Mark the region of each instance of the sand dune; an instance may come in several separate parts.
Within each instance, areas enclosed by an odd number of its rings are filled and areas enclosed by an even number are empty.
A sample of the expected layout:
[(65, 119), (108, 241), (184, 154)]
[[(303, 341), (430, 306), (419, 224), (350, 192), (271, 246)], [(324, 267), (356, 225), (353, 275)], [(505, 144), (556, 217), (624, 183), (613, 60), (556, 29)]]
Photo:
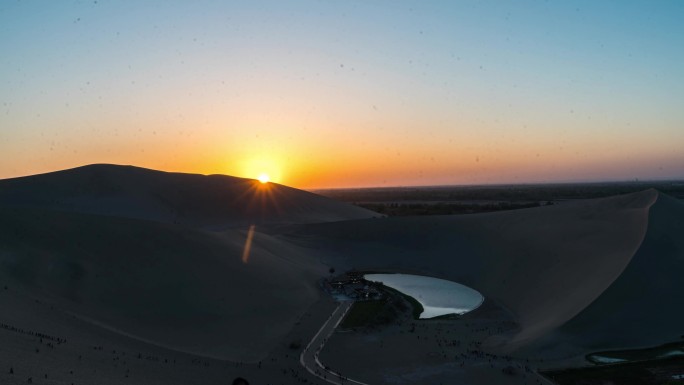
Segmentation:
[(4, 207), (0, 211), (0, 278), (15, 288), (22, 288), (35, 297), (101, 325), (158, 345), (202, 355), (246, 361), (260, 359), (291, 329), (296, 320), (319, 296), (315, 288), (316, 277), (324, 272), (304, 256), (293, 256), (287, 245), (276, 244), (257, 231), (247, 263), (243, 263), (243, 249), (247, 230), (230, 230), (217, 234), (210, 234), (177, 226), (152, 222), (69, 212)]
[(267, 223), (313, 223), (374, 217), (380, 215), (371, 211), (304, 191), (273, 183), (263, 185), (254, 180), (221, 175), (204, 175), (163, 172), (136, 167), (100, 164), (44, 174), (10, 179), (0, 180), (0, 206), (45, 208), (150, 220), (210, 228), (218, 228)]
[[(351, 268), (424, 274), (455, 281), (476, 289), (486, 297), (486, 306), (518, 325), (498, 335), (485, 335), (484, 348), (500, 353), (512, 352), (524, 357), (580, 354), (589, 349), (649, 345), (674, 339), (682, 334), (684, 286), (680, 277), (684, 267), (684, 204), (651, 190), (633, 194), (516, 211), (460, 216), (374, 218), (375, 213), (275, 184), (268, 194), (256, 189), (253, 181), (229, 177), (163, 173), (144, 169), (101, 165), (42, 175), (0, 181), (0, 281), (18, 295), (4, 298), (2, 322), (21, 323), (46, 331), (60, 329), (41, 318), (23, 298), (34, 300), (73, 318), (70, 334), (79, 322), (99, 330), (181, 352), (236, 361), (258, 361), (281, 348), (281, 360), (293, 353), (286, 347), (293, 330), (310, 316), (324, 321), (326, 314), (305, 315), (311, 308), (333, 308), (324, 302), (315, 282), (332, 266), (340, 272)], [(250, 225), (256, 225), (249, 257), (243, 255)], [(382, 361), (389, 365), (403, 356), (399, 346)], [(313, 334), (320, 325), (313, 323), (306, 330)], [(368, 362), (367, 374), (375, 372), (374, 362)], [(283, 360), (283, 367), (273, 368), (275, 374), (290, 366)]]
[[(209, 176), (169, 173), (124, 166), (94, 165), (59, 172), (0, 181), (0, 278), (82, 318), (107, 328), (162, 346), (203, 355), (246, 361), (262, 359), (320, 295), (314, 285), (327, 268), (308, 256), (295, 253), (292, 247), (261, 233), (262, 224), (332, 221), (376, 216), (373, 212), (277, 184), (262, 185), (252, 180), (217, 175)], [(255, 228), (249, 255), (244, 254), (249, 228)]]
[(285, 237), (306, 247), (315, 247), (326, 262), (343, 268), (412, 272), (448, 279), (468, 285), (501, 304), (513, 314), (521, 329), (516, 334), (496, 341), (499, 350), (510, 351), (521, 347), (554, 330), (573, 318), (599, 297), (621, 274), (639, 248), (647, 230), (649, 208), (656, 199), (657, 191), (645, 192), (557, 206), (470, 216), (394, 218), (303, 226)]
[(611, 349), (650, 346), (679, 340), (684, 332), (682, 325), (684, 321), (684, 282), (681, 278), (684, 269), (684, 206), (682, 202), (660, 193), (657, 200), (650, 210), (648, 228), (642, 243), (621, 274), (598, 298), (575, 317), (533, 347), (548, 355), (568, 347), (582, 352)]

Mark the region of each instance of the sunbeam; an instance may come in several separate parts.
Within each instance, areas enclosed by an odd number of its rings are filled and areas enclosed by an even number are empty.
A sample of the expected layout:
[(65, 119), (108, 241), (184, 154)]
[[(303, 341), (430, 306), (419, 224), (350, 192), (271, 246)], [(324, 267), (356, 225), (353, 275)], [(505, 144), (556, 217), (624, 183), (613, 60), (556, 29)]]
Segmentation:
[(248, 231), (242, 256), (242, 263), (247, 264), (249, 260), (251, 250), (251, 246), (253, 238), (255, 227), (255, 225), (251, 225)]

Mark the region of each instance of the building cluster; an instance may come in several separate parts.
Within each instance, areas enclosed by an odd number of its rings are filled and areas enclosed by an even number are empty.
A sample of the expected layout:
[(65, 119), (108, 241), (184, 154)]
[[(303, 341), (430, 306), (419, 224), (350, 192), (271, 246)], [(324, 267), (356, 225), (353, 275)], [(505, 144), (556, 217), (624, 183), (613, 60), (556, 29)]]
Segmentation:
[(355, 300), (375, 300), (383, 298), (383, 293), (379, 288), (377, 283), (371, 282), (364, 279), (364, 274), (356, 271), (351, 271), (339, 276), (328, 279), (323, 282), (324, 289), (334, 296), (340, 296)]

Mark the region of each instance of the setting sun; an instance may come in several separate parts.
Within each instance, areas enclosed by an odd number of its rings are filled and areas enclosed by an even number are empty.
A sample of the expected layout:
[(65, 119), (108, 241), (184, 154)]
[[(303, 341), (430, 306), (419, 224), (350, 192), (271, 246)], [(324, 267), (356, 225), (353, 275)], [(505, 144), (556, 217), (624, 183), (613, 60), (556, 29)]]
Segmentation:
[(262, 183), (264, 184), (269, 182), (270, 180), (270, 179), (269, 175), (263, 173), (259, 175), (258, 180)]

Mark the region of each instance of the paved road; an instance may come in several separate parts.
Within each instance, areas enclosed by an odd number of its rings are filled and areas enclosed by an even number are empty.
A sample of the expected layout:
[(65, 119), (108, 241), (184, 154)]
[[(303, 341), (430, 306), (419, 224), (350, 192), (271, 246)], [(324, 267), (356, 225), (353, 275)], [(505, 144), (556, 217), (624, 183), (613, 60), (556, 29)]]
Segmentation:
[[(366, 383), (351, 379), (341, 374), (327, 368), (320, 361), (318, 356), (330, 336), (334, 331), (355, 302), (351, 301), (344, 301), (336, 308), (328, 319), (319, 330), (300, 355), (300, 362), (303, 367), (313, 375), (329, 383), (340, 385), (370, 385)], [(543, 384), (548, 384), (552, 385), (554, 383), (537, 372), (535, 372)]]
[(339, 305), (306, 347), (300, 356), (300, 363), (313, 375), (333, 384), (349, 384), (368, 385), (368, 384), (348, 378), (325, 367), (320, 361), (318, 356), (330, 336), (349, 310), (353, 304), (353, 301), (344, 301)]

